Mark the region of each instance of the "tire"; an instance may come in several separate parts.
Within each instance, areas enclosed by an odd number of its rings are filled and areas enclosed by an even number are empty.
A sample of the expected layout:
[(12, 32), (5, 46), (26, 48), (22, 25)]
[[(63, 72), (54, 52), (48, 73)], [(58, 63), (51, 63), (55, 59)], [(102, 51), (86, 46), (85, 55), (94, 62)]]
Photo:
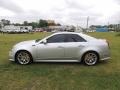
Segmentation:
[(95, 52), (88, 52), (86, 53), (85, 53), (83, 57), (83, 61), (85, 65), (92, 66), (96, 64), (97, 64), (97, 63), (99, 59), (99, 57), (97, 53)]
[(26, 51), (21, 51), (17, 52), (15, 56), (15, 60), (18, 64), (25, 65), (32, 63), (32, 57), (30, 53)]

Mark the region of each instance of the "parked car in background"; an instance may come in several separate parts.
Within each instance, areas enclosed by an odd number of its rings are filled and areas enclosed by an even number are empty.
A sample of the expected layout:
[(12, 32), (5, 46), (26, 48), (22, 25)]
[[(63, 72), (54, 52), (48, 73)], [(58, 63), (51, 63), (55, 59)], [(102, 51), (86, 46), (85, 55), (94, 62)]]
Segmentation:
[(98, 61), (105, 60), (109, 59), (110, 57), (109, 49), (109, 45), (107, 41), (104, 39), (97, 39), (93, 37), (89, 36), (85, 34), (72, 32), (58, 32), (60, 33), (55, 33), (41, 40), (40, 39), (27, 41), (21, 42), (13, 46), (12, 50), (9, 53), (10, 59), (8, 60), (14, 61), (20, 64), (24, 64), (24, 65), (28, 64), (32, 62), (81, 62), (81, 61), (87, 65), (95, 65)]

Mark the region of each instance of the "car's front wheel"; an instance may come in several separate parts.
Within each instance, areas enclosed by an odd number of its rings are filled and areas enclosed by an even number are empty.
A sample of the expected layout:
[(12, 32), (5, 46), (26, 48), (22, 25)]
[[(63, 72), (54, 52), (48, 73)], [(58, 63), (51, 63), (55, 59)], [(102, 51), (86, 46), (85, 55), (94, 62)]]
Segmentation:
[(88, 65), (89, 66), (95, 65), (98, 61), (99, 59), (98, 54), (95, 52), (88, 52), (84, 55), (83, 60), (84, 64)]
[(29, 53), (26, 51), (20, 51), (16, 53), (15, 58), (16, 62), (23, 65), (30, 64), (32, 62), (32, 58), (30, 54), (31, 53)]

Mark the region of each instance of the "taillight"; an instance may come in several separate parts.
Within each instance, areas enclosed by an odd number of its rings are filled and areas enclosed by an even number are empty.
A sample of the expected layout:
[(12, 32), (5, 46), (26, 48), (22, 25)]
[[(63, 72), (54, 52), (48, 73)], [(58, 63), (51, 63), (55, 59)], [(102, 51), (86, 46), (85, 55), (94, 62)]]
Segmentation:
[(107, 43), (109, 48), (110, 48), (110, 46), (108, 40), (106, 40)]

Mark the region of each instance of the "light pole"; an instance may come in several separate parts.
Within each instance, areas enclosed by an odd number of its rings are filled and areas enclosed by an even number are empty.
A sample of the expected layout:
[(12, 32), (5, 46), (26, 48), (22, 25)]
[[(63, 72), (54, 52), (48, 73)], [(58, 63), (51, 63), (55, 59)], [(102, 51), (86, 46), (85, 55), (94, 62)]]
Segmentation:
[(87, 18), (87, 23), (86, 27), (88, 30), (89, 22), (89, 15)]

